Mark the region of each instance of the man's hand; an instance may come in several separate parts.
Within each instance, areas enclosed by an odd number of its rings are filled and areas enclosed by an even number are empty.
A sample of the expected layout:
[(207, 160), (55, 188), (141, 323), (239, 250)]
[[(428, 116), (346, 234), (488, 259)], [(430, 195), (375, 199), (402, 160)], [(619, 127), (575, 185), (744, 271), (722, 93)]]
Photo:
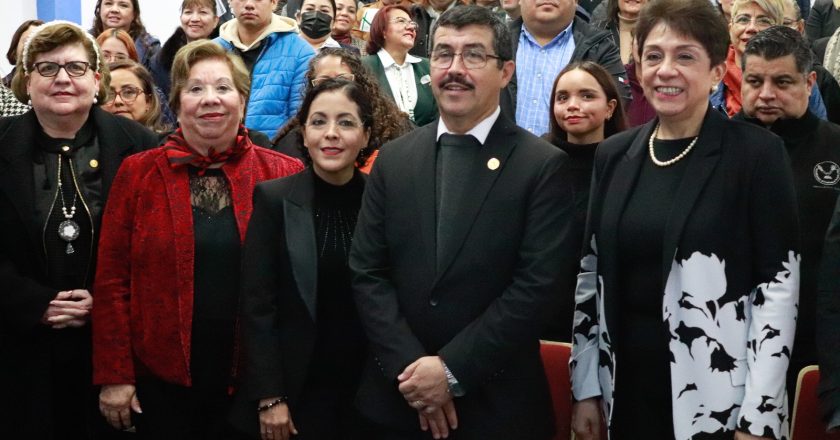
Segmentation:
[(455, 430), (458, 426), (457, 416), (453, 400), (450, 400), (440, 408), (426, 407), (428, 408), (418, 410), (420, 424), (421, 430), (426, 431), (431, 430), (434, 439), (448, 438), (450, 429)]
[(399, 389), (410, 406), (418, 410), (429, 408), (429, 412), (435, 409), (439, 409), (452, 400), (445, 372), (441, 358), (437, 356), (425, 356), (410, 364), (397, 378), (400, 382)]

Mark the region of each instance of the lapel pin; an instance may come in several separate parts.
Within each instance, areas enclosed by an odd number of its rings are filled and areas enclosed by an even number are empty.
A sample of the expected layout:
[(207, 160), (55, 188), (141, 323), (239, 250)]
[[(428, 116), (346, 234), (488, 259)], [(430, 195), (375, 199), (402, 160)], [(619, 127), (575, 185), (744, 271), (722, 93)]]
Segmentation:
[(90, 160), (89, 164), (91, 168), (98, 168), (99, 163), (98, 162), (96, 159), (91, 159), (93, 160)]
[(496, 158), (492, 158), (488, 160), (487, 165), (488, 169), (493, 170), (494, 170), (498, 169), (500, 165), (500, 161)]

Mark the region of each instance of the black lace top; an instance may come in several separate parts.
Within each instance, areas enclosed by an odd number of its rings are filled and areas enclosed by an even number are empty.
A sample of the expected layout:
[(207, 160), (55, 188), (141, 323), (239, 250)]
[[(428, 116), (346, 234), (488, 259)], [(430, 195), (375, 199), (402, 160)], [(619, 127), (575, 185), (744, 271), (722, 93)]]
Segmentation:
[(193, 322), (192, 331), (191, 371), (194, 388), (213, 389), (223, 392), (229, 384), (233, 355), (238, 298), (241, 244), (232, 205), (230, 186), (221, 169), (208, 169), (203, 176), (198, 176), (196, 170), (191, 170), (190, 179), (191, 202), (193, 214), (195, 245)]

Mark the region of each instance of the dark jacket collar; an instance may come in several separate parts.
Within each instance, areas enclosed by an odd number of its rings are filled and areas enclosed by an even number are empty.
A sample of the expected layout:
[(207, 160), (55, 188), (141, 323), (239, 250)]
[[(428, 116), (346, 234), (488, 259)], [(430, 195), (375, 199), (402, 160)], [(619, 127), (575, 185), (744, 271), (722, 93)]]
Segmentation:
[(820, 124), (820, 119), (814, 115), (811, 111), (806, 109), (805, 114), (799, 118), (779, 119), (770, 126), (766, 126), (758, 119), (747, 116), (742, 109), (734, 118), (748, 122), (768, 129), (775, 134), (783, 138), (787, 144), (789, 140), (797, 140), (812, 136), (814, 132)]

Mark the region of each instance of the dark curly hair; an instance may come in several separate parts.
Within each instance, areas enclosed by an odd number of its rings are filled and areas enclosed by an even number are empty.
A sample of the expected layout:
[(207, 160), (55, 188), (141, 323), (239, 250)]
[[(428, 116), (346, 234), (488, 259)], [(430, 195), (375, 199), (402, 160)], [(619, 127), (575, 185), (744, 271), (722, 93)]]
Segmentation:
[[(407, 115), (398, 108), (396, 104), (384, 97), (378, 82), (364, 66), (357, 55), (343, 48), (328, 48), (324, 47), (311, 60), (305, 77), (306, 81), (304, 96), (308, 96), (313, 89), (312, 82), (315, 77), (315, 68), (320, 61), (331, 56), (340, 58), (342, 64), (346, 65), (354, 76), (354, 81), (364, 93), (365, 100), (369, 101), (369, 115), (362, 115), (370, 118), (373, 122), (371, 129), (369, 146), (364, 153), (367, 157), (384, 144), (411, 131), (413, 127)], [(298, 129), (305, 120), (305, 115), (304, 119), (292, 118), (278, 132), (273, 141), (274, 144), (291, 132), (296, 132), (298, 136), (298, 145), (303, 146), (302, 137)]]

